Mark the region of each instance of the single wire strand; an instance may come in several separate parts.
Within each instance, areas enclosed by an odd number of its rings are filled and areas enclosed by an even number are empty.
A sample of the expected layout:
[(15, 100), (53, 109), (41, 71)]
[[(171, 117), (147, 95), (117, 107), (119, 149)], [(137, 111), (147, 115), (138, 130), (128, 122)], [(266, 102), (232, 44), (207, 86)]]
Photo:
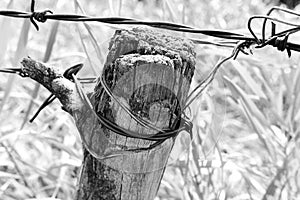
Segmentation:
[(183, 111), (197, 98), (208, 85), (212, 82), (214, 78), (216, 73), (221, 66), (227, 61), (231, 59), (236, 57), (236, 56), (240, 50), (240, 49), (243, 44), (244, 43), (241, 43), (237, 45), (236, 46), (233, 50), (231, 55), (220, 60), (211, 71), (207, 77), (196, 86), (186, 99), (186, 102), (184, 108), (183, 106)]

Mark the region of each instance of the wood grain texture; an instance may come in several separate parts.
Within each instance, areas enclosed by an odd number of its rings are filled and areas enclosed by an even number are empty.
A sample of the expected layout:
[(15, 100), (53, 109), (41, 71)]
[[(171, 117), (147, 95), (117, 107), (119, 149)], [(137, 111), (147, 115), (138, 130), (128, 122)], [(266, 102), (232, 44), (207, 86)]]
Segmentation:
[[(186, 97), (193, 74), (195, 65), (195, 54), (191, 43), (182, 39), (147, 29), (135, 28), (131, 30), (118, 30), (111, 40), (107, 59), (103, 71), (104, 78), (109, 88), (117, 99), (137, 116), (159, 128), (170, 128), (178, 114)], [(85, 151), (85, 159), (79, 184), (78, 199), (151, 199), (155, 198), (169, 155), (174, 143), (174, 138), (169, 139), (153, 149), (141, 151), (129, 151), (130, 149), (145, 148), (154, 143), (153, 141), (132, 138), (119, 135), (111, 131), (97, 122), (97, 118), (91, 119), (89, 112), (85, 114), (90, 116), (88, 122), (78, 118), (83, 114), (77, 115), (77, 126), (80, 132), (85, 132), (83, 136), (89, 151)], [(143, 126), (134, 119), (113, 99), (106, 93), (99, 82), (91, 96), (95, 111), (99, 113), (124, 128), (142, 134), (154, 135), (157, 131)], [(98, 160), (89, 154), (89, 152), (99, 158), (109, 157), (105, 159)]]

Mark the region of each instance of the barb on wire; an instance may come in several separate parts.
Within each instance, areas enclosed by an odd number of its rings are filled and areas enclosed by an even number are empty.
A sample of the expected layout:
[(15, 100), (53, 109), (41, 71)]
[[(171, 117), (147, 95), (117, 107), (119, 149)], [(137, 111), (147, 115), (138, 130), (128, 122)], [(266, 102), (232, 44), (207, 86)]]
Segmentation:
[[(270, 45), (275, 47), (280, 51), (288, 50), (287, 51), (287, 53), (290, 58), (291, 54), (291, 50), (298, 51), (300, 51), (300, 45), (288, 42), (288, 39), (290, 35), (300, 31), (300, 24), (291, 23), (283, 20), (281, 20), (267, 16), (253, 16), (249, 19), (248, 24), (248, 28), (250, 32), (253, 36), (257, 42), (257, 44), (256, 48), (261, 48), (267, 46), (265, 45)], [(263, 39), (258, 39), (258, 38), (254, 32), (251, 27), (251, 23), (253, 19), (261, 19), (273, 21), (272, 22), (271, 37), (270, 38), (266, 40), (265, 37), (265, 30), (263, 30)], [(273, 23), (275, 21), (286, 25), (293, 26), (294, 26), (294, 28), (288, 29), (278, 33), (276, 33), (276, 25), (277, 24)], [(265, 24), (263, 24), (263, 29), (265, 29)]]
[(32, 0), (31, 3), (31, 13), (32, 13), (30, 17), (30, 20), (33, 25), (34, 25), (38, 32), (39, 30), (39, 28), (36, 22), (34, 21), (36, 20), (40, 22), (46, 22), (47, 18), (44, 16), (48, 13), (54, 14), (53, 13), (51, 10), (46, 10), (42, 12), (35, 12), (35, 0)]
[[(300, 16), (300, 13), (298, 13), (292, 10), (284, 8), (278, 7), (272, 7), (267, 13), (267, 14), (265, 15), (270, 16), (272, 12), (276, 10), (284, 12), (292, 15), (299, 16)], [(265, 40), (266, 35), (265, 37), (265, 35), (266, 23), (268, 19), (264, 19), (262, 27), (262, 41), (264, 44)]]
[[(31, 0), (31, 12), (27, 12), (8, 10), (0, 10), (0, 15), (12, 17), (23, 18), (29, 18), (38, 31), (39, 28), (35, 21), (44, 23), (47, 19), (79, 22), (86, 21), (93, 22), (91, 21), (110, 24), (137, 25), (144, 25), (164, 29), (175, 31), (192, 33), (196, 33), (219, 38), (234, 40), (251, 41), (255, 41), (259, 44), (265, 44), (265, 26), (266, 20), (270, 20), (276, 22), (292, 26), (296, 26), (293, 32), (299, 31), (299, 24), (291, 23), (290, 22), (275, 18), (269, 16), (273, 10), (280, 10), (292, 14), (299, 16), (300, 14), (290, 10), (276, 7), (272, 9), (268, 12), (266, 16), (261, 15), (253, 16), (249, 19), (248, 24), (248, 28), (251, 36), (247, 36), (242, 34), (229, 31), (219, 30), (213, 30), (199, 29), (185, 25), (181, 24), (167, 22), (153, 21), (144, 21), (130, 18), (114, 17), (92, 17), (83, 15), (69, 14), (53, 14), (51, 10), (47, 10), (40, 12), (36, 12), (34, 9), (35, 4), (35, 0)], [(253, 19), (260, 19), (265, 19), (262, 28), (263, 33), (262, 35), (262, 39), (258, 38), (252, 29), (251, 24)], [(300, 51), (299, 45), (292, 43), (287, 42), (286, 46), (288, 46), (290, 50)], [(210, 44), (214, 44), (220, 46), (228, 47), (228, 45), (222, 43), (213, 42), (209, 43)], [(270, 44), (274, 46), (276, 44)]]
[(47, 19), (79, 22), (84, 21), (92, 21), (111, 24), (136, 25), (145, 25), (153, 27), (158, 28), (166, 29), (176, 31), (194, 33), (198, 33), (210, 36), (222, 38), (227, 39), (241, 40), (252, 39), (241, 34), (228, 31), (218, 30), (211, 30), (199, 29), (191, 27), (186, 25), (167, 22), (143, 21), (130, 18), (114, 17), (92, 17), (83, 15), (67, 14), (53, 14), (52, 10), (47, 10), (40, 12), (35, 12), (35, 0), (31, 0), (31, 12), (16, 11), (10, 10), (4, 10), (0, 11), (0, 15), (12, 17), (23, 18), (30, 18), (30, 20), (37, 30), (40, 30), (35, 20), (44, 23)]
[[(288, 42), (288, 39), (290, 35), (300, 31), (300, 24), (290, 22), (272, 17), (270, 17), (271, 13), (276, 10), (300, 17), (300, 13), (293, 11), (289, 9), (277, 7), (273, 7), (267, 12), (266, 16), (260, 15), (256, 16), (252, 16), (248, 21), (248, 27), (249, 31), (259, 45), (255, 48), (261, 48), (267, 45), (270, 45), (275, 47), (280, 51), (284, 51), (286, 48), (289, 58), (291, 55), (291, 50), (298, 51), (300, 51), (300, 45)], [(262, 39), (258, 39), (258, 38), (252, 29), (251, 24), (254, 19), (263, 19), (262, 30)], [(295, 27), (283, 31), (278, 33), (276, 33), (276, 24), (273, 22)], [(266, 40), (266, 24), (268, 20), (271, 21), (271, 36), (270, 38)]]
[[(39, 22), (44, 22), (49, 19), (54, 20), (60, 20), (67, 21), (80, 22), (84, 21), (91, 22), (93, 21), (102, 23), (122, 25), (144, 25), (174, 31), (193, 33), (196, 33), (218, 38), (234, 40), (251, 41), (255, 41), (259, 44), (265, 44), (265, 21), (268, 20), (292, 26), (295, 26), (294, 30), (286, 30), (291, 33), (289, 34), (297, 32), (300, 29), (299, 24), (292, 23), (279, 19), (268, 16), (272, 11), (272, 10), (268, 12), (267, 16), (261, 15), (253, 16), (249, 19), (248, 24), (248, 28), (251, 36), (247, 36), (242, 34), (229, 31), (219, 30), (215, 30), (199, 29), (185, 25), (181, 24), (167, 22), (153, 21), (144, 21), (130, 18), (114, 17), (92, 17), (83, 15), (67, 14), (53, 14), (51, 10), (46, 10), (42, 12), (34, 12), (34, 6), (35, 2), (36, 1), (32, 0), (31, 8), (31, 12), (16, 11), (10, 10), (0, 10), (0, 15), (12, 17), (23, 18), (29, 18), (38, 31), (38, 27), (35, 20)], [(263, 31), (263, 38), (261, 39), (258, 38), (252, 29), (251, 24), (253, 19), (264, 19), (264, 23), (262, 27)], [(300, 51), (299, 45), (293, 43), (287, 42), (286, 46), (291, 50)], [(273, 8), (273, 10), (280, 10), (296, 15), (300, 14), (287, 9), (277, 8)], [(220, 46), (228, 47), (229, 46), (221, 42), (211, 42), (210, 44), (214, 44)], [(266, 43), (275, 46), (269, 42)], [(280, 33), (284, 35), (284, 32)]]
[(93, 17), (81, 15), (69, 14), (52, 14), (52, 12), (48, 10), (42, 12), (38, 12), (32, 13), (28, 12), (12, 11), (14, 10), (8, 11), (0, 10), (0, 15), (19, 18), (29, 18), (33, 17), (36, 21), (40, 22), (44, 22), (48, 19), (57, 20), (79, 22), (87, 21), (88, 22), (98, 22), (110, 24), (125, 25), (145, 25), (157, 28), (165, 29), (174, 31), (194, 33), (203, 34), (209, 36), (221, 38), (226, 39), (240, 40), (253, 39), (250, 37), (248, 37), (241, 34), (228, 31), (216, 30), (199, 29), (184, 25), (175, 23), (155, 21), (144, 21), (130, 18), (112, 17)]
[(267, 16), (263, 15), (256, 15), (251, 17), (250, 17), (248, 21), (248, 29), (251, 34), (255, 40), (258, 44), (262, 43), (263, 41), (259, 39), (258, 38), (254, 32), (251, 25), (252, 25), (252, 20), (257, 19), (261, 19), (268, 20), (291, 26), (298, 27), (298, 30), (300, 25), (300, 24), (297, 24), (283, 20)]

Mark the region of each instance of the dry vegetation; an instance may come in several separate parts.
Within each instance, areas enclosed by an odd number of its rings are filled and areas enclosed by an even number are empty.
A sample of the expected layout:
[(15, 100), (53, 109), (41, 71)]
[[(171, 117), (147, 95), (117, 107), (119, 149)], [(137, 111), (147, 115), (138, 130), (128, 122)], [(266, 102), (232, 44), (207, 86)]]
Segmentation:
[[(289, 60), (287, 54), (269, 48), (263, 48), (250, 56), (240, 55), (236, 61), (229, 61), (222, 67), (213, 83), (191, 106), (191, 115), (194, 125), (192, 142), (187, 134), (183, 134), (178, 138), (157, 195), (157, 200), (190, 200), (199, 199), (203, 200), (218, 199), (223, 200), (274, 199), (291, 200), (300, 198), (300, 140), (300, 79), (299, 54), (294, 52)], [(0, 74), (0, 199), (10, 200), (15, 199), (61, 199), (65, 200), (73, 198), (82, 157), (81, 142), (71, 117), (60, 108), (60, 104), (56, 101), (46, 108), (31, 125), (28, 121), (38, 107), (50, 93), (32, 81), (12, 75)], [(107, 52), (108, 42), (116, 27), (94, 24), (87, 25), (62, 22), (58, 23), (51, 21), (41, 24), (39, 33), (27, 20), (0, 17), (0, 55), (1, 67), (17, 67), (21, 58), (28, 55), (35, 59), (50, 63), (65, 69), (79, 62), (85, 62), (85, 68), (79, 76), (94, 76), (94, 71), (100, 71)], [(186, 24), (205, 29), (214, 28), (232, 30), (247, 33), (246, 24), (249, 17), (254, 14), (264, 14), (269, 8), (258, 0), (246, 1), (197, 0), (115, 1), (78, 0), (87, 14), (95, 16), (121, 16), (149, 20), (163, 20)], [(193, 86), (212, 68), (221, 57), (229, 56), (231, 49), (216, 47), (209, 45), (197, 45), (197, 67)], [(58, 1), (37, 1), (37, 10), (49, 8), (56, 13), (68, 13), (81, 12), (73, 1), (62, 0)], [(0, 9), (28, 10), (29, 1), (7, 0), (0, 2)], [(100, 52), (96, 52), (88, 30), (92, 31), (96, 38)], [(184, 35), (186, 37), (206, 38), (200, 35)], [(93, 70), (87, 58), (98, 68)], [(288, 16), (281, 16), (291, 20)]]

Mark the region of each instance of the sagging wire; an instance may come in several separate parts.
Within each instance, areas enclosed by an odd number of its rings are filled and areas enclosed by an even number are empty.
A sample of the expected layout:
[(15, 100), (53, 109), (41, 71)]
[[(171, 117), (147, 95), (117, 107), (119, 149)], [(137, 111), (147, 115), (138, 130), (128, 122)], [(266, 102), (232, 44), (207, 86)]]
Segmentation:
[(238, 43), (233, 50), (231, 55), (227, 57), (226, 57), (219, 61), (206, 77), (206, 78), (199, 83), (191, 92), (187, 97), (183, 109), (183, 111), (190, 106), (190, 105), (195, 99), (199, 97), (200, 94), (202, 94), (203, 90), (213, 81), (216, 74), (219, 68), (227, 61), (231, 59), (236, 59), (236, 58), (239, 53), (240, 52), (244, 52), (242, 53), (247, 54), (244, 50), (245, 48), (249, 49), (252, 44), (253, 46), (253, 42), (247, 41), (246, 41)]

